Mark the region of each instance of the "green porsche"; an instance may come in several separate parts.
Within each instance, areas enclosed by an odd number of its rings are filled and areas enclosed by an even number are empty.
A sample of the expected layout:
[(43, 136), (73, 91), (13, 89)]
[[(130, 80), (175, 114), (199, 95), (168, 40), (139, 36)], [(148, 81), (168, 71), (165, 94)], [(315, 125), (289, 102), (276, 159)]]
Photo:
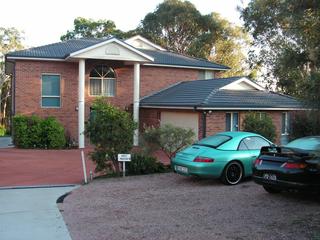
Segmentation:
[(176, 155), (171, 161), (171, 165), (175, 173), (188, 176), (195, 176), (215, 178), (220, 178), (224, 184), (234, 185), (240, 182), (244, 177), (251, 176), (253, 163), (259, 154), (261, 147), (274, 145), (273, 143), (260, 135), (248, 132), (222, 132), (199, 141), (179, 152)]

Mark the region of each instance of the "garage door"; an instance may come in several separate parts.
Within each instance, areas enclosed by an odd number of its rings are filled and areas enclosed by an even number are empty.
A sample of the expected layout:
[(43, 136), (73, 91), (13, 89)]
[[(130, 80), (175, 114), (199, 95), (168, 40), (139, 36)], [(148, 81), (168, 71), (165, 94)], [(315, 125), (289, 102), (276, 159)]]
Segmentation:
[(175, 126), (186, 128), (190, 128), (194, 131), (195, 135), (195, 139), (198, 139), (198, 130), (199, 126), (198, 121), (198, 113), (186, 113), (168, 112), (161, 112), (161, 125), (167, 124), (171, 124)]

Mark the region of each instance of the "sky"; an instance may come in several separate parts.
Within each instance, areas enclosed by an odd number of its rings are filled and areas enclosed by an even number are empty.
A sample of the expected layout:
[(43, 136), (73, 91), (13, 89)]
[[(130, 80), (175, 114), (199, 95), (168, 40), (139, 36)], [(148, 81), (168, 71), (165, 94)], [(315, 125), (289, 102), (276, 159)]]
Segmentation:
[[(123, 31), (131, 30), (137, 27), (146, 14), (155, 10), (157, 6), (163, 0), (69, 0), (17, 0), (13, 1), (5, 1), (1, 3), (1, 8), (7, 11), (1, 11), (0, 18), (0, 27), (14, 27), (24, 32), (24, 45), (28, 47), (35, 47), (60, 41), (60, 36), (73, 29), (73, 22), (76, 17), (90, 18), (96, 20), (100, 19), (111, 20), (115, 22), (117, 28)], [(249, 0), (190, 0), (202, 14), (207, 14), (213, 12), (217, 12), (230, 21), (238, 25), (242, 24), (239, 14), (236, 9), (238, 5), (245, 6)]]

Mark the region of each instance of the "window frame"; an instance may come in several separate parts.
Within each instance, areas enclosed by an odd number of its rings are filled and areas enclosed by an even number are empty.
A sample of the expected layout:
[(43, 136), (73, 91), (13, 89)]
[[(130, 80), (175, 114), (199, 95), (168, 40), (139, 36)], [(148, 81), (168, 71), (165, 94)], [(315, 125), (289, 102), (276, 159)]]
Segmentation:
[[(225, 130), (228, 131), (232, 132), (236, 132), (240, 131), (240, 116), (239, 112), (230, 112), (225, 112)], [(237, 130), (235, 131), (233, 131), (233, 119), (234, 113), (236, 113), (238, 115), (237, 120), (238, 118)], [(227, 118), (227, 114), (229, 113), (230, 115), (230, 130), (227, 130), (227, 123), (226, 125)]]
[[(117, 75), (115, 69), (107, 65), (101, 64), (94, 66), (91, 70), (89, 74), (89, 80), (88, 95), (91, 97), (116, 97), (117, 87)], [(100, 66), (104, 66), (109, 69), (113, 69), (112, 70), (114, 74), (115, 78), (99, 77), (92, 77), (90, 76), (92, 71), (98, 67)], [(108, 95), (105, 93), (103, 93), (104, 85), (104, 80), (114, 80), (114, 94), (112, 95)], [(92, 79), (96, 80), (100, 80), (101, 85), (101, 94), (97, 95), (95, 95), (91, 94), (91, 81)], [(100, 75), (98, 72), (97, 73)]]
[[(290, 116), (289, 112), (282, 112), (281, 115), (281, 134), (282, 136), (286, 136), (290, 135)], [(284, 117), (284, 126), (283, 125), (283, 115)], [(284, 128), (284, 132), (283, 133), (283, 128)]]
[[(40, 102), (41, 108), (61, 108), (62, 106), (61, 89), (61, 74), (57, 73), (41, 73), (41, 79), (40, 77), (41, 82), (40, 86), (41, 90), (41, 98)], [(59, 91), (60, 95), (43, 95), (43, 77), (44, 75), (51, 76), (59, 76)], [(43, 103), (43, 98), (59, 98), (59, 106), (44, 106)]]
[[(257, 138), (262, 140), (268, 143), (269, 146), (271, 146), (271, 143), (265, 139), (259, 136), (250, 136), (243, 138), (239, 143), (237, 150), (240, 151), (254, 151), (259, 150), (262, 148), (258, 149), (250, 149), (246, 142), (245, 141), (246, 139), (251, 138)], [(243, 143), (247, 148), (248, 149), (240, 149), (240, 145)]]

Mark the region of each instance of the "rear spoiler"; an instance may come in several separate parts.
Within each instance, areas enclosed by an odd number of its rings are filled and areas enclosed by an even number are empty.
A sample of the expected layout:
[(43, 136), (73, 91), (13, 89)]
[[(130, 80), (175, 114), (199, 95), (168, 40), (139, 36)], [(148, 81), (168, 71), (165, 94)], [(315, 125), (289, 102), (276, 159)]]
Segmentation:
[(307, 157), (311, 155), (310, 152), (307, 151), (302, 149), (294, 148), (283, 147), (271, 146), (264, 146), (266, 147), (262, 147), (260, 151), (260, 155), (267, 155), (280, 156), (284, 157), (288, 156)]

